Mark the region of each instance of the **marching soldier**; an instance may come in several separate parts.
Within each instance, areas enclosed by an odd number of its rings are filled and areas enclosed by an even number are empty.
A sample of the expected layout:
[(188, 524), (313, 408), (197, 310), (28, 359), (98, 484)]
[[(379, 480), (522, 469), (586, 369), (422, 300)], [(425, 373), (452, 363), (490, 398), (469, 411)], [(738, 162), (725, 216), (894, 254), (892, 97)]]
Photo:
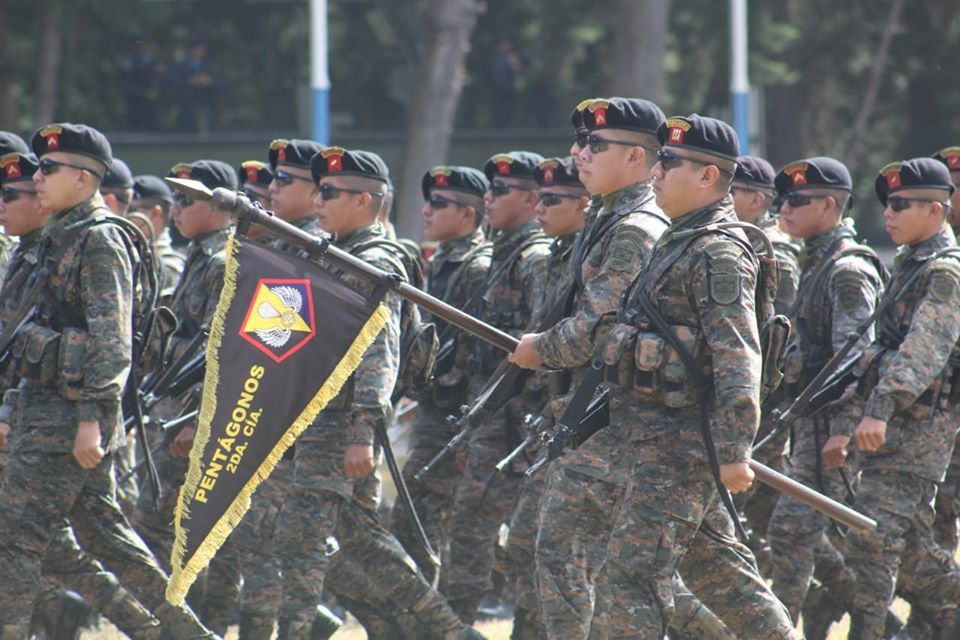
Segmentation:
[(242, 162), (238, 170), (238, 184), (240, 188), (249, 199), (259, 204), (265, 209), (270, 209), (270, 197), (269, 188), (274, 176), (272, 168), (266, 163), (256, 160), (249, 160)]
[[(475, 638), (477, 634), (463, 625), (441, 596), (429, 586), (396, 539), (384, 529), (373, 506), (360, 497), (375, 468), (374, 443), (375, 421), (385, 421), (390, 412), (390, 397), (397, 376), (399, 357), (400, 299), (388, 293), (389, 321), (367, 351), (349, 381), (296, 443), (293, 482), (286, 495), (277, 530), (276, 543), (284, 578), (281, 617), (289, 620), (288, 639), (309, 638), (317, 604), (320, 600), (330, 560), (326, 542), (333, 537), (344, 555), (380, 588), (394, 610), (384, 612), (396, 616), (407, 612), (415, 617), (425, 638)], [(374, 222), (386, 187), (387, 167), (375, 153), (329, 147), (313, 157), (310, 168), (317, 187), (315, 210), (324, 231), (334, 236), (334, 244), (381, 268), (403, 276), (406, 270), (396, 255), (375, 241), (383, 237), (382, 227)], [(363, 291), (371, 285), (342, 274)]]
[(108, 209), (116, 215), (124, 216), (130, 207), (134, 194), (134, 177), (128, 165), (122, 159), (114, 158), (101, 184), (100, 192)]
[(185, 264), (185, 256), (172, 246), (169, 228), (173, 198), (173, 194), (169, 186), (161, 178), (151, 175), (142, 175), (134, 177), (134, 196), (127, 217), (133, 221), (152, 244), (158, 273), (158, 283), (160, 292), (159, 303), (165, 305), (170, 302), (174, 289), (183, 271)]
[[(439, 243), (430, 261), (427, 282), (428, 293), (467, 313), (475, 313), (490, 264), (492, 250), (479, 227), (484, 214), (484, 196), (489, 186), (486, 176), (475, 168), (456, 166), (437, 166), (422, 176), (421, 187), (425, 202), (422, 210), (425, 238)], [(470, 358), (473, 341), (437, 318), (430, 318), (438, 327), (442, 354), (434, 370), (433, 387), (418, 399), (417, 413), (412, 426), (412, 447), (403, 472), (414, 505), (432, 547), (440, 551), (444, 548), (454, 493), (460, 473), (453, 459), (448, 457), (420, 482), (413, 475), (426, 465), (455, 434), (446, 417), (468, 402), (467, 389), (470, 379), (478, 374)], [(415, 538), (409, 516), (398, 503), (393, 507), (391, 529), (430, 581), (433, 579), (434, 567)]]
[[(856, 242), (853, 221), (844, 217), (851, 197), (852, 184), (849, 173), (843, 164), (831, 158), (815, 157), (789, 164), (778, 173), (775, 182), (778, 196), (781, 200), (780, 217), (782, 228), (792, 236), (805, 240), (799, 291), (791, 312), (793, 331), (784, 366), (784, 383), (787, 394), (796, 397), (862, 322), (871, 316), (882, 289), (885, 272), (874, 251)], [(825, 515), (785, 495), (781, 495), (771, 517), (768, 531), (771, 553), (773, 588), (796, 622), (813, 576), (815, 547), (819, 544), (831, 547), (824, 537), (830, 522)], [(820, 451), (830, 434), (830, 417), (823, 414), (799, 420), (793, 425), (788, 473), (794, 479), (841, 501), (847, 494), (846, 481), (853, 482), (853, 476), (844, 477), (838, 470), (823, 468)], [(869, 329), (858, 344), (857, 353), (873, 339), (873, 331)], [(836, 591), (834, 596), (842, 597), (842, 576), (834, 576)]]
[(762, 581), (749, 550), (735, 543), (731, 501), (722, 492), (746, 490), (754, 479), (748, 463), (750, 447), (759, 424), (761, 368), (755, 297), (759, 267), (751, 245), (738, 231), (719, 231), (713, 225), (735, 219), (729, 192), (739, 147), (734, 129), (720, 121), (695, 115), (670, 118), (658, 128), (659, 161), (653, 169), (656, 203), (673, 222), (657, 243), (647, 266), (631, 287), (621, 315), (603, 347), (602, 361), (607, 365), (610, 393), (610, 428), (628, 443), (633, 465), (628, 488), (617, 513), (600, 579), (599, 595), (609, 603), (608, 625), (611, 638), (663, 638), (674, 610), (673, 574), (689, 550), (699, 547), (699, 557), (726, 578), (724, 589), (696, 593), (742, 638), (799, 638), (785, 610)]
[(879, 523), (874, 532), (849, 531), (846, 540), (846, 561), (856, 578), (850, 638), (860, 640), (883, 638), (886, 612), (897, 586), (934, 626), (934, 638), (956, 638), (960, 632), (957, 606), (960, 601), (960, 576), (952, 557), (935, 545), (931, 529), (936, 485), (943, 480), (951, 456), (958, 422), (956, 351), (960, 330), (960, 252), (947, 221), (950, 210), (948, 200), (955, 187), (945, 166), (933, 159), (921, 158), (886, 165), (875, 180), (875, 191), (884, 208), (884, 224), (891, 238), (900, 248), (887, 295), (896, 297), (883, 307), (876, 323), (876, 339), (862, 354), (856, 366), (857, 383), (848, 390), (840, 427), (823, 448), (824, 461), (831, 466), (842, 465), (852, 437), (862, 455), (857, 507)]
[[(0, 158), (11, 153), (19, 153), (25, 155), (30, 154), (30, 149), (21, 137), (11, 132), (4, 131), (0, 131)], [(6, 266), (12, 255), (14, 248), (14, 242), (10, 236), (6, 233), (0, 233), (0, 269), (6, 272)]]

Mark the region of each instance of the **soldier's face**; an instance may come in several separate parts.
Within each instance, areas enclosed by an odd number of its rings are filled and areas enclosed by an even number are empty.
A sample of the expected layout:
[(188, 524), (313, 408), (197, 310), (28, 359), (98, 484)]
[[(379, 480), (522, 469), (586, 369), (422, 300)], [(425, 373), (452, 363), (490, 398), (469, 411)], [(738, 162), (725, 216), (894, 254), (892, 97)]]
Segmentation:
[(172, 218), (178, 230), (185, 238), (192, 239), (204, 233), (220, 228), (219, 217), (208, 202), (194, 201), (187, 203), (181, 201), (174, 204), (172, 211)]
[(345, 234), (355, 230), (371, 222), (376, 212), (370, 210), (369, 200), (366, 204), (363, 197), (365, 194), (343, 178), (332, 178), (325, 175), (321, 180), (315, 196), (313, 197), (314, 213), (317, 217), (323, 230), (330, 234)]
[[(639, 147), (632, 147), (621, 144), (608, 143), (599, 145), (596, 151), (589, 145), (581, 147), (575, 142), (571, 148), (580, 179), (591, 195), (602, 195), (614, 192), (622, 187), (623, 177), (629, 166), (631, 155), (642, 153)], [(623, 137), (623, 133), (618, 133), (614, 130), (608, 130), (591, 135), (595, 141), (614, 140)]]
[(313, 200), (317, 190), (310, 171), (306, 169), (286, 164), (278, 164), (277, 169), (277, 175), (271, 182), (269, 186), (269, 207), (283, 220), (296, 220), (312, 214), (314, 206)]
[(831, 227), (834, 221), (829, 211), (828, 197), (815, 191), (805, 192), (793, 191), (786, 197), (780, 209), (780, 228), (793, 238), (808, 239), (820, 234)]
[(511, 178), (494, 177), (494, 187), (486, 192), (485, 199), (485, 210), (490, 227), (496, 230), (505, 230), (513, 228), (528, 220), (536, 205), (537, 197), (535, 190), (535, 184), (530, 181)]
[(43, 225), (44, 219), (40, 214), (40, 203), (30, 181), (20, 181), (4, 185), (2, 190), (3, 196), (0, 200), (0, 223), (3, 227), (6, 234), (12, 236), (22, 236)]
[(586, 197), (575, 194), (572, 190), (555, 188), (541, 188), (540, 193), (540, 199), (536, 208), (538, 222), (546, 235), (552, 237), (559, 237), (569, 235), (583, 228), (585, 219), (585, 205)]
[[(678, 164), (667, 169), (661, 161), (655, 164), (651, 172), (654, 179), (653, 186), (656, 203), (669, 218), (678, 218), (692, 211), (696, 208), (698, 190), (702, 181), (701, 174), (704, 166), (691, 161), (681, 160)], [(674, 153), (677, 159), (683, 156), (679, 153)]]
[(943, 224), (943, 204), (935, 201), (937, 195), (924, 191), (907, 189), (900, 191), (889, 197), (883, 214), (885, 229), (894, 243), (898, 245), (914, 245), (927, 239), (936, 233)]
[(78, 194), (82, 193), (89, 185), (88, 180), (93, 180), (91, 172), (77, 167), (78, 162), (73, 155), (61, 152), (44, 153), (43, 159), (52, 161), (52, 172), (45, 174), (42, 170), (38, 170), (34, 173), (33, 178), (41, 205), (45, 208), (52, 211), (59, 211), (77, 203)]
[(430, 199), (425, 202), (421, 210), (424, 221), (424, 235), (429, 240), (443, 242), (455, 239), (462, 236), (472, 225), (471, 219), (474, 215), (470, 209), (461, 203), (463, 195), (452, 191), (435, 189), (430, 192)]

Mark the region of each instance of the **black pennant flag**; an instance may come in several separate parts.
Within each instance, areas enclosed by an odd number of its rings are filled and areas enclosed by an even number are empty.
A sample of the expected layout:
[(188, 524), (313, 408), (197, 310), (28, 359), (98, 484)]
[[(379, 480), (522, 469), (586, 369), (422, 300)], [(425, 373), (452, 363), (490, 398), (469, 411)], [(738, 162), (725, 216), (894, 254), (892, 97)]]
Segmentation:
[(225, 282), (210, 330), (206, 356), (206, 372), (196, 438), (190, 457), (189, 469), (177, 503), (171, 577), (165, 597), (173, 604), (182, 603), (191, 585), (250, 507), (251, 494), (328, 402), (336, 396), (386, 322), (388, 311), (382, 301), (386, 291), (380, 288), (370, 298), (311, 261), (232, 237), (228, 243)]

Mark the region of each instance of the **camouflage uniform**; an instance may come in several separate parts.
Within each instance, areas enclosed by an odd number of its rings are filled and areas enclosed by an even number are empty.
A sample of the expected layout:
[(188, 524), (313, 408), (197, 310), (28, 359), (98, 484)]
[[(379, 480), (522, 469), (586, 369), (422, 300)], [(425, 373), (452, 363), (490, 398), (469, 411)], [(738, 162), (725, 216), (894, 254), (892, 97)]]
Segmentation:
[(858, 381), (844, 412), (844, 435), (851, 436), (863, 415), (887, 421), (886, 443), (875, 452), (862, 454), (862, 473), (856, 507), (879, 523), (874, 532), (850, 531), (847, 536), (847, 563), (857, 580), (852, 617), (852, 637), (864, 639), (883, 638), (885, 611), (892, 599), (895, 586), (936, 625), (953, 625), (960, 594), (960, 574), (951, 556), (934, 543), (931, 528), (934, 516), (932, 507), (937, 483), (942, 481), (951, 456), (958, 421), (956, 347), (960, 332), (960, 263), (955, 255), (930, 260), (937, 251), (956, 244), (952, 231), (946, 227), (930, 239), (902, 249), (896, 260), (891, 292), (920, 269), (926, 269), (877, 320), (877, 339), (862, 355), (856, 370)]
[[(630, 483), (616, 517), (600, 577), (601, 593), (609, 599), (608, 632), (614, 638), (661, 638), (666, 631), (675, 607), (673, 576), (688, 549), (703, 545), (709, 552), (702, 555), (725, 585), (724, 589), (698, 594), (739, 638), (799, 638), (785, 610), (764, 583), (747, 548), (735, 544), (732, 520), (720, 503), (701, 434), (701, 403), (706, 401), (677, 353), (640, 310), (629, 303), (622, 323), (614, 327), (604, 349), (604, 362), (610, 365), (610, 427), (601, 431), (627, 445), (633, 461)], [(711, 224), (735, 219), (730, 198), (674, 220), (669, 230), (660, 238), (639, 284), (701, 365), (703, 375), (712, 382), (713, 400), (708, 415), (719, 462), (746, 460), (759, 422), (760, 352), (754, 300), (758, 265), (743, 243), (719, 233), (694, 234), (684, 233)]]
[(173, 247), (169, 230), (165, 228), (156, 239), (153, 244), (158, 270), (158, 280), (161, 304), (172, 299), (173, 292), (183, 272), (185, 264), (185, 256)]
[[(179, 356), (196, 333), (209, 326), (218, 301), (223, 283), (225, 264), (225, 244), (230, 229), (226, 228), (204, 234), (191, 242), (184, 270), (171, 299), (170, 306), (179, 323), (177, 331), (170, 339), (168, 350), (171, 360)], [(154, 509), (151, 492), (143, 492), (138, 502), (135, 522), (138, 531), (167, 569), (173, 542), (172, 526), (177, 499), (189, 464), (188, 458), (174, 457), (169, 448), (169, 436), (161, 431), (153, 434), (152, 446), (157, 447), (155, 462), (163, 493), (159, 509)], [(226, 617), (231, 612), (238, 596), (240, 579), (237, 567), (236, 550), (229, 541), (211, 561), (205, 576), (194, 585), (189, 599), (199, 611), (198, 602), (203, 602), (201, 617), (216, 631), (226, 633)], [(178, 416), (182, 407), (178, 399), (166, 399), (153, 413), (153, 417), (169, 419)], [(195, 352), (203, 353), (202, 347)]]
[(0, 271), (5, 273), (8, 265), (13, 256), (17, 242), (4, 233), (0, 233)]
[[(122, 583), (129, 585), (176, 637), (210, 637), (188, 609), (172, 607), (164, 601), (166, 578), (153, 557), (127, 523), (116, 502), (112, 455), (120, 432), (120, 397), (130, 365), (133, 288), (131, 262), (126, 239), (116, 226), (105, 224), (83, 227), (78, 233), (66, 228), (107, 212), (100, 195), (95, 196), (50, 218), (44, 230), (39, 261), (51, 256), (47, 295), (58, 301), (56, 312), (47, 301), (34, 321), (23, 327), (12, 350), (23, 367), (15, 411), (16, 446), (11, 453), (0, 495), (5, 526), (0, 534), (0, 599), (5, 604), (0, 616), (4, 625), (3, 637), (26, 637), (33, 599), (41, 583), (42, 561), (49, 542), (63, 538), (64, 519), (68, 517), (84, 549), (105, 561)], [(94, 469), (84, 471), (71, 456), (78, 421), (98, 420), (106, 456)], [(83, 571), (96, 571), (98, 567), (86, 562)], [(71, 554), (82, 554), (73, 542)]]
[[(628, 481), (629, 465), (624, 465), (623, 444), (615, 429), (607, 428), (594, 435), (587, 443), (557, 459), (543, 474), (545, 487), (539, 508), (539, 528), (536, 533), (535, 562), (540, 609), (547, 635), (552, 638), (586, 638), (596, 598), (594, 580), (604, 558), (615, 505)], [(598, 343), (602, 344), (624, 292), (638, 272), (646, 265), (654, 244), (669, 223), (656, 206), (649, 184), (635, 184), (600, 199), (595, 198), (588, 213), (587, 224), (581, 235), (573, 267), (581, 269), (584, 287), (576, 293), (573, 314), (537, 337), (535, 347), (547, 368), (574, 368), (570, 388), (576, 389)], [(598, 240), (587, 244), (587, 237), (612, 216), (624, 216)], [(555, 416), (569, 401), (569, 397), (553, 403)]]
[[(459, 629), (459, 621), (436, 591), (432, 590), (397, 540), (383, 527), (375, 510), (361, 499), (365, 482), (352, 480), (343, 473), (344, 450), (348, 444), (373, 445), (375, 421), (385, 421), (390, 410), (390, 395), (396, 380), (399, 357), (400, 299), (388, 293), (389, 321), (367, 352), (347, 384), (298, 440), (294, 457), (294, 477), (279, 518), (275, 541), (284, 579), (281, 617), (290, 621), (289, 639), (307, 638), (331, 559), (325, 555), (324, 543), (331, 535), (338, 541), (341, 555), (356, 563), (357, 569), (378, 585), (397, 610), (413, 612), (427, 637), (442, 637)], [(386, 249), (374, 246), (359, 253), (360, 258), (391, 273), (404, 274), (403, 265)], [(343, 250), (384, 236), (381, 225), (373, 225), (336, 239), (335, 244)], [(371, 289), (368, 283), (343, 275), (363, 292)]]
[[(509, 470), (499, 474), (494, 468), (497, 462), (519, 443), (523, 416), (539, 409), (543, 402), (541, 389), (537, 388), (536, 378), (529, 378), (521, 393), (512, 399), (485, 424), (481, 425), (471, 433), (465, 466), (454, 496), (450, 529), (450, 562), (446, 576), (446, 594), (457, 612), (466, 622), (474, 622), (481, 597), (493, 587), (491, 577), (497, 533), (514, 509), (518, 495), (521, 475)], [(479, 318), (514, 336), (520, 336), (542, 304), (546, 281), (548, 243), (535, 220), (500, 233), (494, 243), (490, 274), (521, 245), (528, 244), (502, 278), (485, 290)], [(479, 364), (476, 368), (483, 374), (471, 381), (471, 395), (476, 395), (504, 355), (493, 346), (480, 343), (475, 351)]]
[[(451, 369), (435, 373), (434, 388), (430, 396), (420, 398), (412, 428), (412, 445), (403, 473), (415, 508), (433, 548), (439, 552), (443, 549), (455, 489), (460, 474), (453, 456), (448, 456), (420, 482), (413, 476), (428, 463), (455, 434), (455, 429), (446, 419), (449, 414), (456, 413), (467, 400), (466, 388), (472, 374), (468, 352), (475, 341), (463, 334), (454, 336), (455, 343)], [(427, 292), (460, 310), (482, 286), (490, 265), (490, 251), (481, 231), (477, 229), (472, 234), (441, 244), (431, 260)], [(391, 514), (391, 529), (430, 581), (433, 579), (434, 568), (416, 540), (408, 515), (401, 505), (395, 504)], [(424, 320), (436, 322), (439, 332), (448, 332), (446, 323), (431, 317)]]
[[(806, 242), (796, 311), (791, 319), (794, 334), (788, 347), (784, 382), (787, 395), (796, 397), (856, 328), (872, 314), (883, 287), (879, 264), (857, 251), (870, 251), (855, 242), (852, 221), (848, 221)], [(771, 517), (768, 532), (771, 549), (773, 589), (796, 621), (813, 575), (815, 546), (820, 543), (830, 524), (828, 517), (813, 508), (785, 495), (781, 495)], [(830, 434), (829, 417), (821, 415), (797, 421), (793, 426), (788, 473), (793, 479), (841, 501), (848, 496), (840, 471), (823, 467), (820, 461), (820, 451)], [(863, 337), (853, 357), (874, 338), (872, 327)], [(855, 471), (846, 471), (851, 479), (855, 477)]]

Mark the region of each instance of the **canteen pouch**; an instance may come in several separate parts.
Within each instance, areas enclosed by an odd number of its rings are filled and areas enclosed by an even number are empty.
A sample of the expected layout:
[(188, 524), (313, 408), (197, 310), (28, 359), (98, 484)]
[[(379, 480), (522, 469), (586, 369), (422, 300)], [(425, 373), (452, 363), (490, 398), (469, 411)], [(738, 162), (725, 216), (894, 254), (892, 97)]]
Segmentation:
[(634, 340), (639, 333), (639, 329), (633, 326), (624, 324), (617, 324), (612, 329), (601, 351), (601, 360), (606, 366), (606, 380), (612, 384), (616, 384), (625, 387), (632, 387), (634, 379)]
[(67, 326), (63, 331), (59, 346), (58, 368), (60, 373), (60, 379), (67, 398), (73, 400), (79, 399), (70, 392), (81, 386), (84, 376), (86, 351), (88, 335), (87, 331)]
[(58, 350), (61, 337), (60, 332), (34, 323), (29, 323), (21, 329), (13, 347), (13, 355), (20, 363), (20, 375), (24, 378), (45, 385), (50, 385), (56, 383), (58, 370)]
[(664, 365), (664, 358), (667, 347), (666, 340), (658, 334), (647, 332), (640, 332), (636, 338), (634, 350), (634, 370), (633, 392), (644, 400), (659, 402), (663, 400), (662, 396), (663, 386), (659, 378), (660, 371)]

